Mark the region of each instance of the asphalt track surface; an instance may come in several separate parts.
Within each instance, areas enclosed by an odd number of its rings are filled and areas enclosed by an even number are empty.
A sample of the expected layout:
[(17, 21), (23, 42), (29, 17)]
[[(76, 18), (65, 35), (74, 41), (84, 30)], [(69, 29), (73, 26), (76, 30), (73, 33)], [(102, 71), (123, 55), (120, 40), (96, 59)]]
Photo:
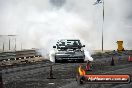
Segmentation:
[[(36, 63), (33, 64), (23, 65), (11, 67), (3, 68), (2, 73), (3, 80), (5, 88), (132, 88), (132, 83), (128, 84), (90, 84), (78, 85), (75, 78), (76, 71), (77, 66), (80, 64), (84, 65), (86, 63), (71, 63), (59, 64), (52, 63), (48, 61), (45, 61)], [(96, 59), (92, 64), (92, 71), (88, 73), (99, 74), (130, 74), (132, 77), (132, 62), (128, 62), (127, 60), (128, 59), (124, 57), (121, 59), (115, 59), (115, 66), (110, 66), (111, 59), (109, 58)], [(53, 67), (53, 75), (55, 79), (47, 79), (49, 76), (49, 72), (51, 64)]]

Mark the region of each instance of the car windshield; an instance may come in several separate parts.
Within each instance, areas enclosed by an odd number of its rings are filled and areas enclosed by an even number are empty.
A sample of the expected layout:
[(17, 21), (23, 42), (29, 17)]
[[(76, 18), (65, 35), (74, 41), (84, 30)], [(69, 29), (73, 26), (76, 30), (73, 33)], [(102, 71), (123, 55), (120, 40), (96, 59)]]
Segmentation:
[(60, 40), (59, 42), (58, 40), (57, 47), (60, 48), (80, 48), (81, 46), (80, 40)]

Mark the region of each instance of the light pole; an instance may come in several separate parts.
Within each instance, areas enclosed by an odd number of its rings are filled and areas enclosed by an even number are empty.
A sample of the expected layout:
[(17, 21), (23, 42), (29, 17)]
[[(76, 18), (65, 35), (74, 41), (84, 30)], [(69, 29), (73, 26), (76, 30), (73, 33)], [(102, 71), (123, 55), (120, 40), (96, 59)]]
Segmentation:
[(103, 1), (103, 18), (102, 31), (102, 53), (104, 49), (104, 40), (103, 35), (104, 23), (104, 0)]
[(9, 51), (10, 49), (10, 37), (9, 39)]
[(103, 18), (102, 29), (102, 53), (104, 50), (104, 36), (103, 38), (104, 34), (103, 36), (104, 23), (104, 0), (98, 0), (92, 5), (95, 5), (101, 3), (102, 3), (103, 7), (103, 12), (102, 10), (103, 14)]
[(21, 44), (21, 51), (22, 49), (22, 42)]
[(3, 52), (4, 50), (4, 41), (3, 43)]
[(16, 50), (16, 37), (15, 39), (15, 52)]

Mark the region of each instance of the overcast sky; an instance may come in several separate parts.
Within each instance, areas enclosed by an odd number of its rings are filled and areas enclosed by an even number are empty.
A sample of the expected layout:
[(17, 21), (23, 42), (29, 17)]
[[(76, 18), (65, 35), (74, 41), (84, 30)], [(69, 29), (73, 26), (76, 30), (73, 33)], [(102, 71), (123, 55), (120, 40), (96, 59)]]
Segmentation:
[[(101, 41), (102, 19), (102, 4), (94, 5), (92, 4), (97, 0), (0, 0), (0, 35), (13, 35), (17, 35), (17, 49), (20, 49), (20, 45), (22, 42), (23, 48), (43, 48), (48, 49), (53, 46), (51, 45), (55, 45), (55, 41), (62, 38), (70, 38), (74, 39), (75, 38), (79, 39), (90, 49), (101, 49)], [(119, 40), (123, 40), (124, 42), (124, 48), (127, 49), (132, 49), (132, 8), (131, 6), (132, 0), (105, 0), (105, 12), (104, 33), (104, 49), (117, 49), (117, 46), (116, 41)], [(6, 37), (2, 37), (0, 36), (0, 49), (2, 49), (2, 45), (4, 41), (5, 44), (7, 50), (8, 48), (8, 38)], [(11, 39), (11, 48), (14, 49), (14, 42), (15, 40), (13, 36)]]

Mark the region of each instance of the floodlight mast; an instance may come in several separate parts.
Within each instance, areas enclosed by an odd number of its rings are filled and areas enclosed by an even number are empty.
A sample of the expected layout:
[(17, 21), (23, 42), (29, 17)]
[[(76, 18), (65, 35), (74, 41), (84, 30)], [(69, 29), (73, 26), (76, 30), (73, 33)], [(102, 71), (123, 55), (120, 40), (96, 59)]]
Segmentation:
[(104, 28), (104, 0), (98, 0), (92, 5), (95, 5), (101, 3), (102, 3), (103, 7), (103, 12), (102, 10), (103, 14), (103, 18), (102, 29), (102, 53), (104, 50), (104, 34), (103, 36), (104, 30), (103, 32)]
[(104, 40), (103, 36), (104, 24), (104, 0), (103, 1), (103, 18), (102, 31), (102, 53), (104, 50)]

